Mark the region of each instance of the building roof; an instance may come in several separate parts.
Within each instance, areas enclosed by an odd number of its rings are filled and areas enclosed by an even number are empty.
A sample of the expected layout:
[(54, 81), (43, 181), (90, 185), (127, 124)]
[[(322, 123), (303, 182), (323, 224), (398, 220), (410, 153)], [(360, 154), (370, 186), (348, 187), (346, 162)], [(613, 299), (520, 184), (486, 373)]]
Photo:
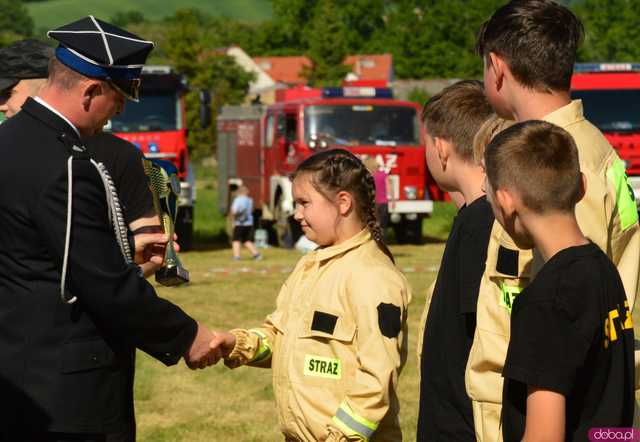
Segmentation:
[[(302, 77), (301, 73), (305, 66), (311, 67), (311, 62), (309, 58), (305, 56), (276, 56), (274, 57), (254, 57), (254, 62), (276, 82), (291, 85), (301, 85), (306, 84), (306, 79)], [(352, 66), (352, 73), (348, 75), (348, 80), (381, 80), (387, 83), (393, 81), (393, 63), (391, 54), (375, 54), (373, 55), (354, 55), (346, 57), (345, 64)]]
[(279, 56), (277, 57), (255, 57), (254, 60), (259, 67), (265, 72), (275, 81), (279, 83), (284, 83), (289, 85), (306, 84), (306, 79), (302, 77), (301, 73), (305, 66), (311, 67), (311, 62), (309, 58), (305, 56)]
[(345, 64), (352, 66), (352, 73), (356, 76), (358, 80), (385, 80), (388, 82), (393, 81), (393, 63), (391, 54), (375, 54), (371, 55), (353, 55), (346, 57)]

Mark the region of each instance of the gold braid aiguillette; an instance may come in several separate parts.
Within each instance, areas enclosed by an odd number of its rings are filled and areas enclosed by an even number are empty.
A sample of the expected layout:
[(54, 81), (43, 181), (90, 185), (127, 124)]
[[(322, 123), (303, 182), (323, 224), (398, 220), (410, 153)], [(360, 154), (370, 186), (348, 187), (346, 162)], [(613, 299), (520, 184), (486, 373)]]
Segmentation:
[(157, 271), (155, 275), (156, 281), (161, 284), (167, 286), (173, 286), (182, 284), (189, 281), (189, 273), (182, 265), (175, 250), (173, 238), (174, 234), (174, 228), (177, 215), (178, 205), (178, 199), (180, 192), (180, 182), (175, 174), (169, 175), (165, 169), (152, 161), (143, 159), (143, 164), (144, 170), (149, 179), (149, 185), (153, 198), (153, 202), (155, 210), (160, 220), (163, 231), (167, 234), (169, 239), (166, 247), (164, 259), (164, 266)]

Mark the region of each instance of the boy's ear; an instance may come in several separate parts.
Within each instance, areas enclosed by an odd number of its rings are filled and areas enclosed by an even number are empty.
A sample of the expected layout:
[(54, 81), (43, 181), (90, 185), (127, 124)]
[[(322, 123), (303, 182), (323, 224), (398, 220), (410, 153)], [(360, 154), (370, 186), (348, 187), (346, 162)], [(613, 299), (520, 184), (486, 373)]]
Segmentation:
[(440, 161), (441, 162), (442, 170), (446, 170), (446, 166), (448, 162), (450, 156), (451, 150), (451, 143), (444, 139), (439, 137), (434, 138), (435, 143), (435, 147)]
[(495, 191), (495, 197), (497, 204), (503, 215), (505, 220), (512, 218), (515, 212), (515, 203), (514, 198), (511, 192), (507, 189), (499, 189)]
[(353, 196), (349, 192), (345, 191), (341, 191), (336, 194), (336, 199), (335, 199), (338, 209), (340, 215), (344, 216), (349, 215), (350, 211), (354, 209), (354, 203)]
[(488, 56), (488, 69), (492, 70), (494, 75), (493, 76), (495, 80), (495, 86), (498, 91), (502, 88), (503, 83), (505, 75), (507, 69), (509, 69), (508, 66), (502, 57), (491, 51)]
[(587, 188), (587, 184), (586, 177), (584, 174), (585, 173), (580, 172), (581, 183), (580, 188), (580, 193), (578, 201), (581, 201), (584, 197), (586, 193)]

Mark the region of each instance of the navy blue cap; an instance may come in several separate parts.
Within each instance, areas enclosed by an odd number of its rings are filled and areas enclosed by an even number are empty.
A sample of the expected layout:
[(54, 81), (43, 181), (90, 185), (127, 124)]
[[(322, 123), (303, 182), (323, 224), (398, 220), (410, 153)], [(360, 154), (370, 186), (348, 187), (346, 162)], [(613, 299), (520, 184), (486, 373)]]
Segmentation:
[(135, 35), (92, 16), (89, 16), (51, 31), (47, 35), (60, 43), (55, 53), (57, 59), (68, 67), (85, 76), (98, 79), (108, 80), (124, 93), (128, 98), (137, 99), (141, 71), (150, 52), (155, 46), (153, 42), (144, 40)]

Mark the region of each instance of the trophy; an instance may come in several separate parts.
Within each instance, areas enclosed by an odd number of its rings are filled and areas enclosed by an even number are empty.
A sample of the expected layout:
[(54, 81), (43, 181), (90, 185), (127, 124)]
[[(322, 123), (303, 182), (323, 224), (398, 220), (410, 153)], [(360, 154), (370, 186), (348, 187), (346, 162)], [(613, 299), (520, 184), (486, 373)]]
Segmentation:
[(144, 170), (149, 179), (149, 185), (153, 198), (154, 208), (160, 220), (162, 230), (168, 235), (168, 242), (165, 249), (164, 266), (155, 273), (156, 282), (166, 286), (173, 286), (182, 284), (189, 281), (189, 273), (182, 265), (176, 253), (173, 240), (175, 223), (177, 214), (178, 197), (180, 193), (180, 183), (176, 174), (168, 171), (156, 162), (142, 159)]

